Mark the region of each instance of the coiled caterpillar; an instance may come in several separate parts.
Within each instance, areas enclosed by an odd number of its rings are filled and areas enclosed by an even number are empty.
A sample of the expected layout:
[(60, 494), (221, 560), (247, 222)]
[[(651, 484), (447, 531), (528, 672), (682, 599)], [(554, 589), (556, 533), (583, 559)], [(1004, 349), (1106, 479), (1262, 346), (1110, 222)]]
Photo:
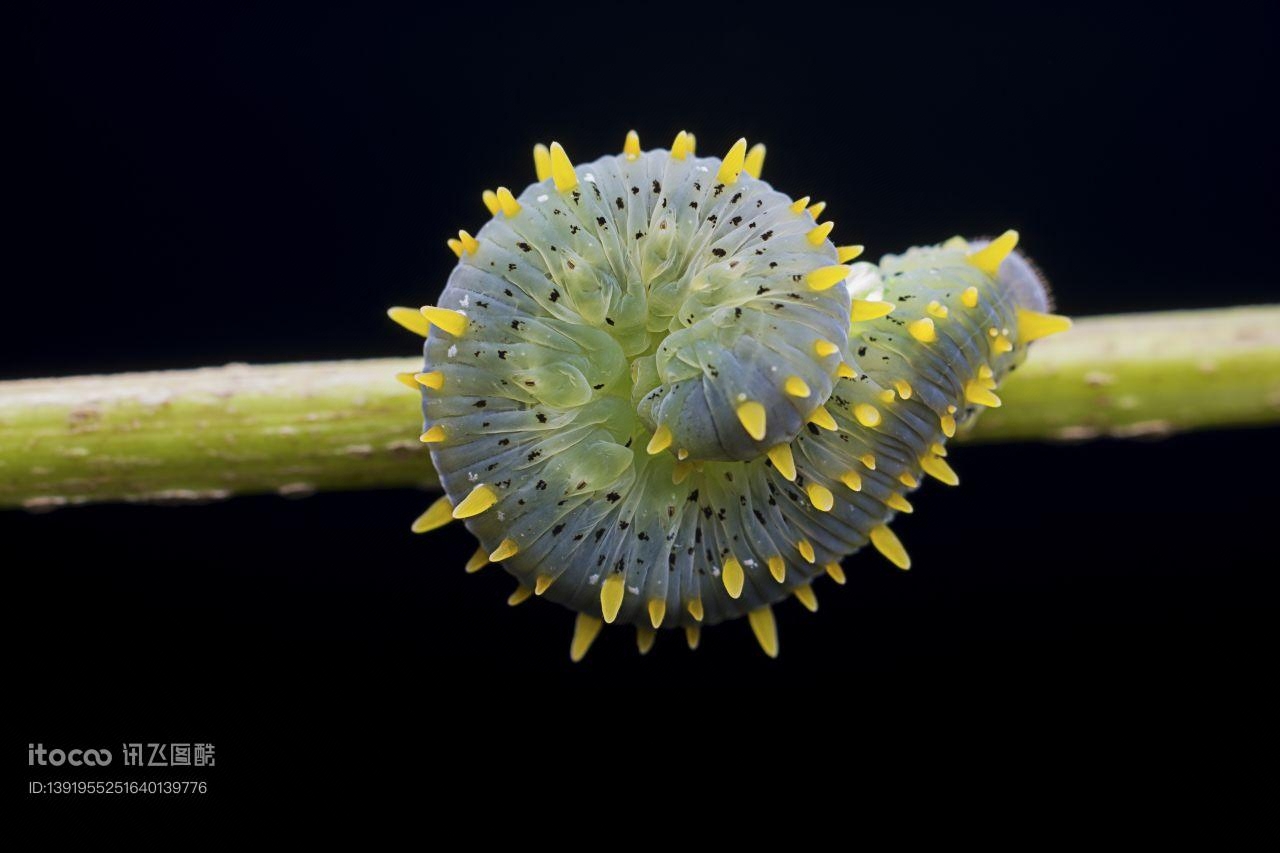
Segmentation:
[(1068, 328), (1069, 320), (1048, 313), (1048, 294), (1030, 264), (1015, 252), (1016, 232), (971, 244), (959, 238), (869, 263), (853, 263), (863, 248), (833, 245), (821, 202), (789, 198), (759, 179), (766, 149), (738, 140), (723, 159), (697, 157), (694, 136), (681, 131), (670, 150), (643, 151), (633, 130), (620, 153), (575, 168), (559, 144), (533, 149), (538, 181), (516, 196), (503, 186), (482, 196), (493, 217), (478, 233), (447, 241), (459, 259), (436, 306), (389, 309), (392, 318), (426, 337), (424, 371), (402, 378), (423, 393), (424, 433), (445, 494), (413, 523), (419, 533), (460, 518), (481, 543), (467, 570), (499, 562), (520, 582), (509, 603), (540, 595), (578, 611), (570, 657), (580, 660), (604, 623), (633, 623), (641, 652), (650, 649), (658, 628), (684, 628), (690, 647), (698, 645), (701, 627), (745, 615), (766, 654), (779, 652), (771, 605), (791, 595), (812, 611), (817, 606), (812, 584), (823, 573), (843, 584), (841, 560), (869, 543), (903, 570), (911, 561), (889, 524), (926, 474), (954, 486), (959, 480), (946, 461), (945, 441), (981, 407), (1001, 405), (994, 389), (1034, 339)]

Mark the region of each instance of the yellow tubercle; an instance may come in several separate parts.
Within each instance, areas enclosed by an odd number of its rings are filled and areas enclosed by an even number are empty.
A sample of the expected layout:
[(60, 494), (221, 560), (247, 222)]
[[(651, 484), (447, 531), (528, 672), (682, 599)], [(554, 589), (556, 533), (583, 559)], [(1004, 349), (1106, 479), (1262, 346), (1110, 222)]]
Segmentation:
[(911, 399), (913, 391), (910, 385), (906, 380), (900, 379), (892, 381), (899, 396), (904, 400)]
[(847, 263), (854, 260), (863, 254), (865, 247), (861, 245), (848, 245), (837, 247), (837, 258), (840, 263)]
[(601, 630), (603, 623), (600, 619), (580, 612), (576, 617), (573, 635), (570, 648), (570, 659), (575, 663), (580, 662), (585, 656)]
[(1024, 343), (1034, 341), (1052, 335), (1064, 332), (1071, 328), (1072, 322), (1070, 318), (1060, 315), (1039, 312), (1019, 307), (1016, 311), (1017, 325), (1017, 337)]
[(844, 585), (847, 579), (844, 571), (840, 564), (833, 562), (825, 565), (824, 570), (829, 577), (835, 582), (840, 585)]
[(652, 626), (656, 629), (660, 627), (665, 617), (666, 609), (666, 601), (663, 599), (654, 599), (649, 601), (647, 608)]
[(533, 155), (536, 177), (539, 182), (544, 181), (552, 175), (550, 153), (546, 145), (539, 143), (533, 146)]
[(748, 621), (758, 642), (765, 654), (771, 658), (777, 658), (779, 651), (779, 647), (776, 623), (771, 607), (767, 606), (748, 612)]
[(806, 281), (810, 289), (814, 291), (824, 291), (845, 280), (850, 270), (847, 265), (831, 265), (817, 268), (806, 275)]
[(903, 496), (893, 492), (885, 501), (886, 506), (894, 510), (905, 514), (909, 514), (913, 513), (914, 509), (913, 505)]
[(456, 238), (449, 238), (446, 242), (449, 249), (460, 259), (462, 256), (464, 251), (462, 242)]
[(749, 175), (754, 178), (759, 179), (761, 175), (766, 153), (766, 146), (762, 143), (756, 143), (747, 153), (744, 162), (743, 169)]
[(820, 201), (812, 205), (807, 209), (809, 214), (816, 220), (826, 208), (828, 204), (824, 201)]
[(806, 234), (806, 238), (810, 245), (817, 246), (821, 246), (828, 238), (835, 225), (833, 221), (827, 221), (827, 222), (817, 225)]
[(416, 384), (434, 390), (438, 390), (442, 388), (444, 384), (444, 376), (442, 372), (438, 371), (432, 371), (413, 374), (413, 378)]
[(665, 424), (660, 424), (654, 433), (647, 445), (646, 450), (649, 455), (655, 455), (660, 453), (670, 447), (673, 441), (673, 434), (669, 427)]
[(538, 575), (535, 579), (534, 594), (541, 597), (554, 583), (555, 577), (548, 575)]
[(557, 142), (552, 142), (550, 148), (551, 174), (555, 187), (561, 193), (573, 190), (578, 184), (578, 179), (572, 163), (568, 157), (563, 147)]
[[(489, 555), (482, 547), (478, 547), (471, 557), (469, 558), (464, 567), (464, 571), (469, 574), (477, 572), (490, 563)], [(527, 594), (531, 594), (530, 590)]]
[(857, 457), (868, 470), (876, 471), (876, 459), (873, 453), (867, 453)]
[(895, 306), (887, 301), (877, 300), (852, 299), (851, 304), (851, 322), (862, 322), (876, 319), (886, 316), (892, 312)]
[(947, 307), (943, 305), (937, 300), (931, 300), (926, 306), (926, 312), (932, 316), (939, 319), (943, 319), (947, 318), (949, 311)]
[(776, 582), (780, 583), (784, 582), (786, 575), (786, 562), (781, 556), (775, 555), (767, 558), (767, 566), (770, 574)]
[(431, 306), (423, 306), (420, 310), (421, 315), (432, 325), (455, 337), (461, 337), (466, 330), (468, 322), (467, 316), (459, 311)]
[(729, 185), (736, 183), (743, 169), (745, 162), (747, 143), (746, 138), (740, 138), (730, 149), (726, 154), (717, 173), (717, 182), (722, 184)]
[(749, 401), (738, 405), (736, 412), (737, 416), (744, 429), (752, 439), (759, 441), (763, 439), (767, 432), (766, 410), (761, 403), (754, 401)]
[(634, 160), (638, 158), (641, 153), (641, 148), (640, 139), (638, 133), (634, 129), (627, 132), (624, 142), (623, 153), (627, 160)]
[(676, 160), (684, 160), (691, 151), (689, 135), (686, 131), (682, 130), (676, 136), (671, 148), (671, 157)]
[(721, 579), (730, 598), (735, 599), (741, 597), (745, 579), (745, 574), (741, 565), (735, 557), (729, 556), (722, 567)]
[(865, 427), (872, 428), (878, 426), (882, 421), (882, 416), (879, 410), (875, 406), (865, 403), (860, 403), (853, 406), (853, 413), (858, 422)]
[(812, 505), (821, 512), (830, 512), (834, 505), (834, 496), (832, 492), (821, 484), (810, 482), (806, 487), (806, 491)]
[(496, 193), (492, 190), (485, 189), (482, 194), (482, 200), (485, 206), (491, 215), (497, 215), (500, 209)]
[(793, 455), (789, 444), (778, 444), (767, 451), (768, 458), (780, 475), (789, 481), (795, 481), (797, 473)]
[(420, 391), (422, 386), (417, 382), (415, 373), (411, 372), (397, 372), (394, 377), (402, 384), (415, 391)]
[(453, 520), (451, 500), (446, 496), (442, 496), (432, 503), (412, 524), (410, 529), (414, 533), (425, 533), (440, 528)]
[(818, 339), (814, 344), (814, 350), (818, 357), (825, 357), (839, 353), (839, 347), (835, 344), (824, 339)]
[(947, 414), (940, 417), (940, 427), (944, 435), (948, 438), (954, 437), (957, 427), (957, 422), (952, 414)]
[(857, 472), (851, 471), (847, 471), (840, 476), (841, 482), (852, 491), (857, 492), (861, 491), (862, 487), (862, 478)]
[(910, 335), (917, 340), (924, 343), (930, 343), (937, 340), (937, 334), (933, 319), (928, 317), (924, 317), (907, 324), (907, 329)]
[(908, 471), (903, 471), (898, 478), (901, 483), (908, 488), (913, 489), (919, 487), (919, 482), (915, 475)]
[(789, 208), (792, 213), (798, 215), (804, 212), (808, 205), (810, 198), (808, 195), (793, 202)]
[(818, 406), (810, 415), (807, 423), (811, 423), (829, 431), (834, 431), (838, 429), (838, 425), (831, 413), (823, 406)]
[(870, 536), (873, 546), (894, 565), (904, 570), (909, 569), (911, 564), (910, 558), (898, 537), (888, 526), (882, 524), (870, 530)]
[(522, 207), (508, 188), (504, 187), (499, 187), (496, 194), (497, 201), (504, 216), (509, 219), (518, 215)]
[(784, 389), (788, 395), (799, 398), (808, 398), (811, 394), (811, 390), (807, 383), (799, 376), (791, 376), (786, 379), (784, 383)]
[(838, 378), (845, 379), (853, 379), (857, 377), (857, 372), (849, 365), (843, 362), (837, 366), (836, 374)]
[(395, 306), (387, 309), (388, 317), (404, 328), (426, 338), (430, 329), (430, 323), (419, 310), (401, 306)]
[(433, 426), (419, 436), (422, 443), (432, 443), (443, 442), (446, 438), (446, 433), (443, 427), (437, 424)]
[(811, 564), (816, 563), (816, 553), (811, 543), (806, 539), (802, 538), (796, 542), (796, 546), (804, 560)]
[(519, 605), (534, 595), (533, 590), (528, 587), (520, 584), (511, 594), (507, 600), (507, 605), (513, 607)]
[(622, 573), (612, 573), (602, 582), (600, 590), (600, 599), (603, 621), (611, 624), (616, 618), (622, 604), (625, 592), (625, 579)]
[(474, 487), (470, 493), (458, 504), (453, 509), (453, 517), (457, 519), (463, 519), (475, 516), (488, 510), (498, 502), (497, 494), (487, 485), (482, 483)]
[(921, 468), (927, 474), (947, 485), (954, 486), (959, 484), (958, 476), (948, 463), (939, 457), (935, 456), (925, 456), (920, 459)]
[(1001, 407), (1002, 401), (978, 379), (968, 380), (965, 386), (965, 398), (968, 402), (992, 408)]
[(465, 230), (459, 230), (458, 235), (458, 239), (462, 246), (464, 253), (474, 254), (478, 251), (479, 245), (478, 240)]
[(691, 617), (696, 621), (701, 622), (704, 616), (704, 609), (700, 598), (692, 598), (686, 604), (686, 608)]
[(807, 609), (811, 612), (817, 612), (818, 608), (818, 602), (815, 594), (811, 586), (807, 584), (794, 588), (792, 592), (796, 599)]
[(1019, 237), (1018, 232), (1014, 230), (1007, 230), (984, 247), (967, 255), (968, 262), (989, 276), (995, 277), (1001, 264), (1016, 247)]
[(685, 634), (687, 645), (690, 650), (696, 650), (700, 642), (700, 627), (696, 625), (685, 627)]
[(641, 655), (646, 655), (652, 648), (656, 640), (657, 633), (652, 629), (641, 625), (636, 627), (636, 635), (637, 649)]
[(976, 308), (979, 303), (979, 293), (976, 287), (970, 286), (964, 290), (961, 294), (960, 300), (963, 306), (970, 309)]
[(513, 540), (508, 538), (503, 540), (499, 545), (489, 556), (489, 560), (494, 563), (501, 562), (519, 554), (519, 548), (517, 543)]

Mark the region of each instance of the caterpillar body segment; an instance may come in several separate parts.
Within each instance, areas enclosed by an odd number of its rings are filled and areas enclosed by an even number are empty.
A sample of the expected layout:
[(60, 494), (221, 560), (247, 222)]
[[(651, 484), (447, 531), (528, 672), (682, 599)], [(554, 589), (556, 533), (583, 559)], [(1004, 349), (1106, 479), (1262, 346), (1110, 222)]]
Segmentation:
[[(817, 606), (811, 586), (825, 574), (843, 582), (840, 561), (869, 543), (901, 569), (911, 560), (890, 525), (897, 514), (911, 509), (907, 496), (928, 476), (953, 485), (959, 478), (944, 457), (946, 440), (983, 408), (1000, 405), (998, 383), (1025, 355), (1027, 340), (1062, 330), (1038, 274), (1015, 250), (1012, 231), (990, 242), (958, 240), (853, 264), (862, 247), (836, 248), (814, 208), (798, 204), (759, 178), (764, 152), (739, 141), (724, 159), (698, 156), (683, 132), (670, 149), (642, 150), (630, 134), (623, 153), (575, 167), (561, 145), (537, 150), (538, 181), (517, 195), (499, 187), (494, 216), (465, 242), (439, 302), (429, 312), (421, 392), (430, 452), (453, 512), (480, 541), (480, 551), (516, 577), (522, 589), (581, 613), (573, 649), (580, 658), (603, 624), (632, 624), (642, 632), (641, 650), (648, 651), (654, 630), (679, 629), (695, 639), (703, 627), (745, 616), (766, 653), (779, 651), (772, 606), (794, 596), (805, 607)], [(418, 525), (435, 529), (441, 511)]]

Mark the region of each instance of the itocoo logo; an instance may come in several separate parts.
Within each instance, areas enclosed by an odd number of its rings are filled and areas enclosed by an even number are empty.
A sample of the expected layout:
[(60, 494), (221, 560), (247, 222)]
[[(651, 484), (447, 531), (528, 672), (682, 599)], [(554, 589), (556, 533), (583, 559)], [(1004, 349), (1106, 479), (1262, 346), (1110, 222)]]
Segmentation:
[(111, 751), (104, 749), (73, 749), (65, 751), (61, 749), (46, 750), (43, 744), (29, 744), (29, 766), (61, 766), (65, 764), (73, 766), (102, 766), (109, 765), (113, 758)]

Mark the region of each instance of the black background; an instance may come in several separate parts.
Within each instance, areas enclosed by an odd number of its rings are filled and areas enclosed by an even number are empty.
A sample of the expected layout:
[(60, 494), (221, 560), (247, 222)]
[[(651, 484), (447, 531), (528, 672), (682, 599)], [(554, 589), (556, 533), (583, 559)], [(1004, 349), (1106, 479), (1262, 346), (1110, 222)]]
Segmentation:
[[(578, 161), (617, 150), (631, 126), (648, 146), (666, 145), (682, 126), (697, 132), (701, 154), (723, 150), (741, 134), (770, 145), (764, 177), (788, 193), (826, 199), (841, 242), (864, 242), (873, 255), (918, 243), (1016, 228), (1055, 286), (1061, 311), (1073, 314), (1276, 302), (1276, 11), (1219, 3), (1209, 12), (1080, 10), (774, 7), (758, 18), (746, 8), (506, 9), (322, 6), (240, 9), (225, 5), (42, 4), (23, 13), (8, 126), (10, 203), (0, 378), (410, 353), (413, 341), (384, 317), (385, 305), (432, 302), (453, 263), (444, 238), (483, 223), (480, 189), (532, 181), (531, 143), (559, 139)], [(335, 780), (335, 766), (400, 771), (410, 764), (366, 748), (370, 738), (422, 745), (455, 735), (436, 719), (506, 718), (473, 741), (513, 750), (568, 722), (575, 760), (607, 733), (617, 750), (718, 751), (725, 721), (758, 725), (753, 744), (874, 737), (850, 718), (914, 709), (930, 732), (967, 710), (1055, 735), (1143, 707), (1134, 728), (1177, 718), (1189, 739), (1204, 734), (1187, 709), (1212, 707), (1226, 717), (1254, 708), (1255, 692), (1273, 678), (1275, 429), (1143, 441), (957, 448), (961, 489), (927, 486), (897, 526), (916, 563), (903, 574), (871, 554), (847, 561), (848, 586), (819, 583), (820, 613), (780, 607), (781, 659), (761, 656), (744, 623), (706, 631), (697, 654), (665, 633), (649, 657), (637, 657), (630, 630), (606, 630), (583, 665), (567, 661), (571, 615), (543, 602), (507, 609), (511, 580), (492, 568), (468, 577), (460, 567), (474, 546), (460, 530), (413, 538), (406, 527), (429, 498), (413, 492), (246, 498), (199, 508), (116, 506), (0, 516), (17, 738), (50, 746), (195, 739), (217, 743), (222, 796), (271, 795), (280, 777)], [(801, 700), (814, 687), (849, 691), (817, 711)], [(748, 691), (752, 696), (689, 702), (708, 687)]]

